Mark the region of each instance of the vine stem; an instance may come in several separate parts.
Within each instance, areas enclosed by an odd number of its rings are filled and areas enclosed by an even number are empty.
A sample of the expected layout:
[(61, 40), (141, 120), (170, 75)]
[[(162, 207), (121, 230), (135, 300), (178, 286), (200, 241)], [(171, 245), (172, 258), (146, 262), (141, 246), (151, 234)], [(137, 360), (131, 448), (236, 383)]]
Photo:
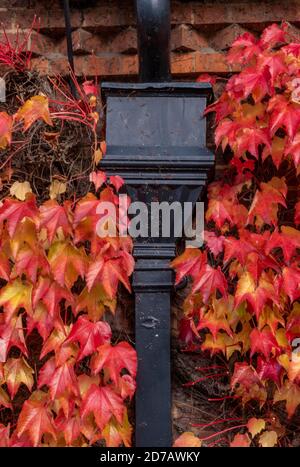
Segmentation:
[(194, 385), (198, 383), (207, 379), (213, 378), (217, 378), (225, 376), (228, 376), (228, 372), (224, 372), (226, 373), (220, 373), (208, 375), (205, 376), (196, 380), (196, 381), (183, 384), (183, 387), (189, 387)]
[(237, 429), (247, 427), (247, 424), (240, 424), (242, 425), (238, 425), (231, 427), (225, 429), (208, 436), (209, 437), (201, 438), (199, 439), (202, 441), (206, 441), (215, 437), (216, 436), (221, 435), (221, 434), (229, 432), (235, 429)]

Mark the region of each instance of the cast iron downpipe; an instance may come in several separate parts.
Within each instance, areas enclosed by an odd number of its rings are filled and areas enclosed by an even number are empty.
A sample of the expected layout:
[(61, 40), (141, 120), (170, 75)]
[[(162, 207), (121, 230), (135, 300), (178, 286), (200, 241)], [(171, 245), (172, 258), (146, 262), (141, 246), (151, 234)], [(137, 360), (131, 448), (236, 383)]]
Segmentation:
[[(74, 56), (73, 52), (72, 33), (72, 29), (70, 15), (70, 9), (69, 0), (63, 0), (63, 4), (65, 23), (66, 33), (67, 53), (69, 65), (73, 73), (74, 71)], [(69, 80), (69, 84), (72, 95), (76, 98), (76, 91), (75, 86), (73, 81), (70, 76)]]
[[(126, 183), (126, 189), (132, 201), (142, 201), (150, 210), (153, 202), (179, 202), (182, 207), (185, 202), (195, 203), (203, 192), (214, 167), (214, 156), (206, 147), (206, 122), (202, 114), (212, 95), (210, 83), (171, 82), (170, 74), (170, 0), (136, 0), (140, 83), (102, 83), (102, 93), (106, 107), (106, 133), (107, 153), (101, 164), (108, 175), (117, 174), (123, 177)], [(155, 238), (148, 230), (148, 238), (134, 238), (134, 255), (136, 263), (132, 284), (135, 296), (135, 338), (138, 361), (135, 421), (135, 446), (140, 447), (168, 447), (172, 445), (170, 336), (171, 332), (171, 295), (174, 285), (173, 273), (169, 265), (176, 252), (176, 239), (173, 233), (166, 239), (161, 233)]]
[(139, 67), (139, 78), (141, 82), (162, 82), (171, 80), (170, 65), (170, 0), (137, 0), (136, 3), (138, 44)]

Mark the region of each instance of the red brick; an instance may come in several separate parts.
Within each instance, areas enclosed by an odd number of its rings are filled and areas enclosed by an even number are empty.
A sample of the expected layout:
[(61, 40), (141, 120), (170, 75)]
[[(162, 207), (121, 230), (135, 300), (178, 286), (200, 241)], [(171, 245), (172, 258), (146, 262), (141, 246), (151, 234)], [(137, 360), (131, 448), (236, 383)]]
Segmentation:
[(173, 55), (171, 70), (174, 75), (197, 75), (201, 73), (226, 73), (236, 71), (238, 71), (238, 68), (232, 66), (227, 63), (225, 55), (221, 53), (214, 52), (210, 53), (194, 52), (185, 54)]
[[(101, 43), (101, 41), (99, 45), (99, 38), (93, 34), (88, 32), (81, 28), (79, 28), (72, 32), (72, 41), (74, 54), (92, 53)], [(60, 46), (66, 50), (66, 40), (64, 40)]]
[[(79, 56), (75, 56), (75, 71), (77, 75), (91, 76), (95, 75), (101, 78), (112, 77), (121, 77), (136, 76), (138, 72), (138, 62), (136, 54), (133, 56), (121, 54), (105, 54), (97, 56), (91, 55)], [(212, 53), (190, 52), (192, 53), (172, 54), (172, 73), (178, 77), (196, 76), (202, 73), (215, 73), (219, 74), (238, 71), (238, 68), (230, 66), (226, 61), (225, 55), (217, 52)], [(68, 70), (68, 63), (66, 58), (54, 54), (49, 60), (44, 58), (32, 60), (34, 68), (39, 69), (43, 73), (52, 75), (56, 73), (66, 74)]]
[[(12, 17), (12, 22), (11, 20), (13, 26), (19, 25), (23, 29), (29, 28), (33, 21), (34, 16), (37, 15), (40, 19), (40, 26), (36, 23), (36, 28), (40, 29), (40, 32), (53, 35), (53, 36), (65, 34), (65, 22), (64, 17), (63, 10), (59, 9), (48, 9), (36, 9), (14, 10)], [(81, 24), (82, 20), (82, 16), (80, 10), (71, 10), (71, 20), (72, 28), (79, 28)]]
[(172, 6), (172, 24), (179, 24), (184, 23), (193, 25), (196, 27), (208, 26), (215, 27), (218, 25), (226, 25), (234, 23), (238, 23), (242, 25), (254, 25), (267, 24), (276, 21), (280, 22), (284, 19), (291, 22), (300, 24), (300, 6), (298, 1), (290, 1), (286, 2), (278, 1), (235, 2), (233, 1), (204, 3), (195, 1), (187, 3), (174, 3)]
[(88, 9), (82, 10), (83, 18), (82, 27), (88, 30), (101, 31), (113, 28), (118, 29), (125, 26), (136, 26), (136, 19), (133, 6), (133, 2), (125, 0), (121, 2), (113, 1), (115, 2), (101, 5)]
[(171, 30), (171, 50), (175, 51), (186, 52), (193, 51), (197, 50), (202, 47), (207, 47), (208, 43), (206, 38), (201, 34), (197, 31), (189, 26), (185, 25), (180, 25)]
[[(105, 52), (110, 53), (137, 54), (137, 36), (136, 29), (130, 27), (118, 33), (114, 32), (98, 33), (91, 33), (81, 28), (73, 31), (72, 36), (73, 49), (75, 55), (94, 54), (104, 53)], [(53, 42), (53, 51), (65, 54), (66, 52), (66, 38), (63, 38), (56, 47)]]
[(233, 24), (231, 25), (226, 27), (222, 29), (215, 33), (213, 37), (211, 38), (210, 43), (211, 44), (213, 48), (220, 50), (225, 50), (229, 48), (234, 40), (242, 34), (248, 31), (237, 24)]
[(137, 53), (137, 32), (135, 28), (130, 27), (116, 35), (116, 36), (112, 41), (110, 45), (110, 50), (113, 51), (122, 53), (131, 54)]

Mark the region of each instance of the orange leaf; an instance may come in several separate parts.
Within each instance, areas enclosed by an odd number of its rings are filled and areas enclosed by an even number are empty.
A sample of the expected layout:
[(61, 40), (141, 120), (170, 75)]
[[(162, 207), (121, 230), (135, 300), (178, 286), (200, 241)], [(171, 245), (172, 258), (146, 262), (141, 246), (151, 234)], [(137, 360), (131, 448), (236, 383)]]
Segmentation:
[(24, 130), (26, 131), (33, 123), (39, 119), (43, 119), (45, 123), (52, 126), (53, 124), (50, 116), (48, 100), (47, 96), (38, 95), (32, 97), (26, 101), (18, 111), (16, 115), (16, 120), (24, 120)]

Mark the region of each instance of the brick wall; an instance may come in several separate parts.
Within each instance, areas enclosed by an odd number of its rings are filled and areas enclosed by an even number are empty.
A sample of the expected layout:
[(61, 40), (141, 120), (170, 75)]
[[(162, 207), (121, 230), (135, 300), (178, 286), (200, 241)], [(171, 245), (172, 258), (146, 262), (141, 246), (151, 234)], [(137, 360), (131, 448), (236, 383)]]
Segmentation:
[[(172, 12), (172, 74), (179, 79), (193, 78), (203, 71), (224, 74), (234, 71), (226, 62), (224, 53), (234, 38), (245, 30), (257, 34), (268, 24), (284, 19), (289, 21), (297, 34), (300, 26), (300, 1), (202, 1), (171, 0)], [(72, 36), (74, 48), (76, 74), (113, 79), (135, 79), (137, 72), (137, 45), (135, 23), (134, 0), (71, 0), (72, 7), (71, 18), (73, 30)], [(41, 19), (41, 25), (38, 36), (31, 46), (34, 51), (33, 65), (48, 74), (67, 71), (67, 67), (64, 18), (60, 0), (0, 0), (0, 20), (5, 26), (10, 39), (14, 38), (18, 24), (23, 29), (29, 28), (36, 13)], [(75, 8), (76, 4), (86, 5), (86, 8)]]

